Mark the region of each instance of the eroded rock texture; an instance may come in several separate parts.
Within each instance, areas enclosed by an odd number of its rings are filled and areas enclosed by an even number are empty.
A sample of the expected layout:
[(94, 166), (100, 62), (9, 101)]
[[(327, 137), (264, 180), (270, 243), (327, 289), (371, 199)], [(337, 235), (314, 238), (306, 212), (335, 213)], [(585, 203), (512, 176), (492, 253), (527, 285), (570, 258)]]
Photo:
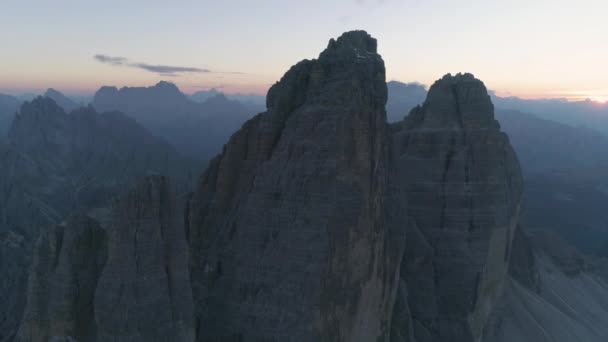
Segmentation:
[(78, 341), (94, 341), (96, 331), (93, 307), (95, 289), (108, 254), (106, 233), (97, 222), (87, 217), (73, 216), (65, 222), (42, 234), (36, 246), (28, 285), (27, 304), (19, 332), (19, 341), (46, 341), (50, 339), (70, 336)]
[(161, 176), (149, 176), (115, 203), (112, 214), (112, 221), (108, 231), (109, 252), (107, 261), (97, 286), (95, 298), (95, 314), (98, 327), (98, 341), (192, 341), (194, 337), (192, 317), (192, 298), (188, 268), (188, 251), (183, 228), (183, 215), (177, 203), (176, 196), (168, 178)]
[(76, 217), (44, 234), (37, 246), (29, 280), (27, 304), (19, 333), (19, 341), (75, 340), (80, 341), (194, 341), (192, 295), (188, 270), (188, 250), (183, 227), (183, 213), (176, 201), (175, 194), (167, 178), (160, 176), (148, 176), (139, 185), (117, 200), (112, 209), (111, 220), (102, 224), (90, 218)]
[(364, 31), (347, 32), (329, 44), (316, 60), (304, 60), (293, 67), (270, 89), (267, 99), (268, 111), (253, 118), (234, 134), (221, 155), (215, 158), (203, 176), (192, 199), (189, 214), (189, 236), (191, 247), (191, 272), (195, 302), (199, 341), (382, 341), (388, 338), (390, 315), (397, 285), (397, 272), (403, 235), (391, 235), (407, 225), (403, 209), (395, 210), (387, 204), (388, 182), (388, 139), (384, 106), (387, 95), (384, 64), (376, 49), (376, 41)]
[(393, 126), (394, 151), (399, 175), (409, 200), (408, 211), (414, 222), (409, 229), (405, 255), (401, 268), (401, 276), (407, 285), (409, 307), (416, 341), (477, 341), (494, 302), (500, 294), (507, 269), (512, 237), (517, 223), (522, 187), (522, 180), (518, 162), (505, 134), (500, 132), (498, 123), (494, 119), (492, 102), (483, 83), (469, 74), (459, 74), (455, 76), (446, 75), (432, 86), (423, 105), (415, 108), (404, 121)]

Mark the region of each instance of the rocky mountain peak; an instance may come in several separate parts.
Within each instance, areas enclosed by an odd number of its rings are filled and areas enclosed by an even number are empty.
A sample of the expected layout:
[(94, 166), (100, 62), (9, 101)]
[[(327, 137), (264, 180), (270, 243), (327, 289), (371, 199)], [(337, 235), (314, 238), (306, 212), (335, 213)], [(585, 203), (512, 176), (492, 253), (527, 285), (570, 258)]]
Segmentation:
[(377, 53), (377, 40), (370, 35), (366, 31), (360, 30), (355, 30), (353, 31), (346, 32), (336, 39), (330, 39), (326, 52), (329, 51), (339, 51), (343, 52), (348, 50), (353, 51), (358, 51), (362, 53)]
[[(385, 113), (386, 89), (384, 63), (375, 52), (375, 40), (363, 32), (351, 32), (334, 41), (314, 60), (305, 60), (295, 65), (268, 92), (268, 110), (254, 117), (232, 136), (221, 155), (212, 160), (193, 196), (189, 208), (191, 267), (196, 317), (201, 335), (198, 340), (247, 340), (342, 341), (375, 341), (387, 338), (398, 263), (400, 256), (399, 237), (392, 236), (387, 221), (401, 228), (406, 223), (393, 221), (393, 212), (383, 198), (388, 191), (386, 160), (389, 140), (387, 134)], [(259, 307), (264, 307), (265, 314), (259, 314)]]
[(344, 34), (336, 40), (332, 39), (325, 50), (319, 55), (318, 59), (302, 61), (294, 66), (274, 85), (270, 89), (267, 96), (267, 108), (275, 108), (280, 111), (290, 111), (306, 102), (312, 102), (329, 105), (343, 106), (352, 110), (367, 106), (384, 107), (387, 99), (387, 89), (385, 81), (385, 69), (383, 60), (376, 52), (376, 40), (364, 31), (352, 31)]
[(466, 130), (481, 129), (499, 129), (498, 123), (494, 118), (494, 108), (487, 90), (483, 82), (477, 79), (470, 73), (460, 73), (456, 75), (447, 74), (433, 84), (428, 91), (427, 98), (422, 107), (414, 109), (409, 120), (413, 125), (428, 129), (462, 129)]
[(161, 81), (154, 85), (155, 90), (156, 89), (167, 93), (180, 94), (181, 94), (181, 92), (177, 86), (174, 83), (166, 81)]
[(59, 91), (52, 88), (50, 88), (45, 92), (44, 97), (45, 97), (53, 99), (55, 102), (67, 112), (68, 112), (75, 109), (79, 107), (79, 105)]
[(67, 143), (66, 138), (68, 129), (68, 115), (52, 98), (39, 96), (33, 100), (23, 104), (14, 119), (8, 133), (9, 142), (21, 150), (28, 151), (36, 150), (44, 146), (46, 146), (58, 153)]

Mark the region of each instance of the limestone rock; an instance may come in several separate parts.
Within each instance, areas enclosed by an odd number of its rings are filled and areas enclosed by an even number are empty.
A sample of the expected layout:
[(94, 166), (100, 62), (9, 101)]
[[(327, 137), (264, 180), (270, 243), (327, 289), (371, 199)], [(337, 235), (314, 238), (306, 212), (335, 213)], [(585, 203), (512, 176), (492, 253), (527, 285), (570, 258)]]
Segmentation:
[(232, 137), (221, 155), (212, 160), (191, 200), (188, 226), (191, 249), (191, 273), (200, 341), (383, 341), (388, 339), (390, 316), (397, 286), (397, 273), (404, 234), (393, 227), (406, 227), (403, 205), (398, 211), (387, 204), (388, 184), (388, 136), (384, 106), (387, 98), (384, 64), (377, 52), (376, 40), (363, 31), (352, 31), (332, 41), (316, 60), (305, 60), (295, 65), (267, 93), (267, 110), (247, 122)]
[(183, 215), (177, 202), (175, 193), (168, 179), (162, 176), (148, 176), (140, 184), (116, 201), (112, 210), (112, 220), (108, 228), (108, 244), (109, 248), (107, 261), (97, 284), (94, 306), (98, 341), (194, 341), (192, 297), (188, 267), (188, 250), (183, 227)]
[(37, 245), (29, 279), (27, 304), (17, 340), (32, 342), (53, 340), (96, 341), (194, 341), (193, 303), (188, 268), (188, 250), (185, 236), (182, 211), (170, 182), (164, 176), (149, 176), (114, 203), (110, 222), (100, 223), (88, 217), (74, 217), (44, 234)]
[(404, 121), (393, 125), (393, 147), (399, 176), (403, 179), (403, 187), (408, 195), (408, 211), (419, 231), (414, 233), (416, 243), (408, 241), (401, 276), (407, 285), (409, 302), (417, 341), (476, 341), (481, 335), (482, 329), (494, 303), (501, 293), (502, 284), (506, 276), (511, 242), (517, 222), (522, 188), (522, 177), (517, 159), (505, 134), (500, 132), (498, 123), (494, 120), (492, 103), (483, 83), (469, 74), (445, 75), (433, 84), (423, 105), (416, 107)]
[(525, 287), (537, 293), (540, 289), (540, 279), (536, 262), (536, 258), (530, 238), (521, 225), (519, 225), (515, 232), (512, 244), (512, 249), (509, 267), (509, 273), (511, 277)]
[(46, 341), (53, 338), (72, 338), (78, 341), (94, 341), (96, 331), (93, 307), (95, 289), (107, 257), (108, 250), (106, 233), (97, 222), (87, 217), (73, 216), (64, 223), (44, 232), (36, 246), (28, 286), (27, 304), (18, 337), (18, 341)]

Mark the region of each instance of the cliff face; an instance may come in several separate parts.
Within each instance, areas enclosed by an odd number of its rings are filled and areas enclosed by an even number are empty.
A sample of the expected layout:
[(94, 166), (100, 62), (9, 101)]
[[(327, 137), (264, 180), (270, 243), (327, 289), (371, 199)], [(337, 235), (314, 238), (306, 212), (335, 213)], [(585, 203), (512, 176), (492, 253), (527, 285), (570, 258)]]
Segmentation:
[(361, 31), (346, 33), (329, 44), (316, 60), (304, 60), (293, 67), (269, 91), (267, 99), (268, 111), (253, 118), (234, 134), (221, 155), (214, 159), (202, 178), (192, 199), (189, 212), (189, 226), (191, 250), (191, 272), (200, 341), (234, 340), (263, 341), (379, 341), (387, 338), (403, 234), (392, 237), (391, 224), (397, 226), (400, 217), (386, 205), (388, 140), (384, 107), (387, 95), (383, 62), (376, 50), (376, 40)]
[(477, 341), (495, 300), (500, 295), (507, 268), (512, 237), (517, 223), (522, 187), (522, 180), (518, 162), (505, 134), (500, 132), (498, 123), (494, 120), (492, 104), (483, 83), (468, 74), (447, 75), (433, 84), (423, 105), (415, 108), (404, 121), (393, 126), (394, 152), (399, 176), (410, 203), (408, 211), (414, 222), (408, 234), (405, 257), (401, 266), (401, 276), (407, 287), (409, 308), (411, 312), (414, 334), (418, 341)]
[(179, 208), (174, 190), (167, 178), (160, 176), (149, 176), (114, 204), (111, 223), (107, 230), (109, 250), (107, 261), (99, 280), (95, 295), (95, 314), (99, 341), (192, 341), (194, 334), (192, 318), (192, 299), (188, 269), (188, 252), (183, 227), (183, 214)]
[(151, 175), (114, 203), (110, 222), (99, 223), (89, 217), (75, 217), (43, 234), (37, 245), (29, 280), (27, 305), (18, 336), (19, 341), (46, 341), (50, 339), (72, 339), (79, 341), (193, 341), (192, 300), (187, 260), (187, 246), (183, 229), (183, 216), (178, 207), (172, 187), (165, 177)]
[(27, 291), (27, 305), (22, 321), (18, 341), (45, 341), (51, 337), (70, 336), (79, 341), (94, 341), (96, 331), (93, 308), (95, 289), (103, 267), (106, 261), (108, 250), (106, 233), (97, 222), (87, 217), (73, 216), (63, 223), (43, 233), (36, 246)]

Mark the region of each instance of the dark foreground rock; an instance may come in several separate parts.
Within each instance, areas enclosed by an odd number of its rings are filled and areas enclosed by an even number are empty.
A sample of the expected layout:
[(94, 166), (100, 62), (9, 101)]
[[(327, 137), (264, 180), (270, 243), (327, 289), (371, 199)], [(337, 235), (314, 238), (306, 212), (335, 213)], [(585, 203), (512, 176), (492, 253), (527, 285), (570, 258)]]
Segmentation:
[(190, 206), (191, 271), (200, 341), (381, 341), (388, 336), (391, 310), (397, 286), (397, 270), (403, 245), (398, 231), (391, 229), (391, 225), (404, 227), (406, 222), (398, 222), (400, 212), (391, 211), (386, 200), (388, 168), (387, 161), (388, 139), (384, 106), (387, 94), (383, 61), (377, 53), (376, 41), (365, 32), (354, 31), (330, 41), (326, 50), (315, 60), (305, 60), (292, 67), (267, 95), (268, 110), (249, 121), (233, 136), (221, 155), (212, 161), (196, 190)]

